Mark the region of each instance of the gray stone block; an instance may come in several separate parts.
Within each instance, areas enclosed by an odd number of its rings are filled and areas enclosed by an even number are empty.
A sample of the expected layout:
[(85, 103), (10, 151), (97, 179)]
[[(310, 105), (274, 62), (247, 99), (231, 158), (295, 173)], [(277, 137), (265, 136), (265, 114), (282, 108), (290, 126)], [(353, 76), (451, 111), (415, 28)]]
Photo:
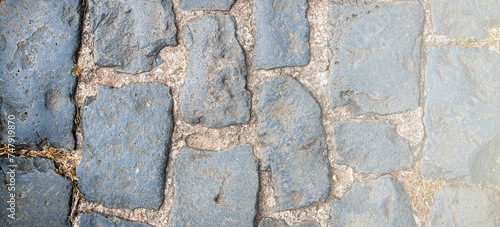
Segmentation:
[(225, 10), (225, 11), (229, 10), (231, 6), (234, 2), (234, 0), (181, 0), (179, 1), (180, 7), (181, 9), (186, 10)]
[(103, 226), (136, 227), (148, 227), (152, 226), (144, 223), (142, 223), (129, 221), (115, 216), (112, 216), (95, 213), (91, 213), (87, 213), (80, 216), (80, 222), (79, 227), (88, 227)]
[(322, 201), (327, 197), (329, 188), (328, 165), (324, 130), (321, 120), (321, 109), (317, 102), (305, 88), (293, 78), (285, 76), (279, 76), (257, 84), (257, 102), (256, 107), (257, 121), (257, 130), (262, 150), (262, 166), (265, 170), (270, 169), (272, 173), (272, 185), (275, 191), (276, 203), (275, 210), (290, 209), (308, 205), (314, 202)]
[(330, 225), (334, 227), (357, 226), (417, 226), (413, 216), (411, 204), (402, 186), (397, 181), (395, 177), (391, 176), (384, 176), (368, 182), (354, 184), (350, 190), (346, 192), (344, 196), (340, 199), (334, 199), (330, 208)]
[(495, 194), (492, 190), (484, 190), (473, 188), (444, 188), (434, 194), (434, 198), (433, 202), (429, 208), (430, 218), (430, 226), (473, 226), (490, 227), (498, 226), (497, 218), (500, 214), (498, 200)]
[(457, 38), (464, 38), (469, 37), (484, 38), (488, 36), (488, 33), (486, 29), (500, 24), (500, 1), (496, 0), (430, 0), (431, 14), (432, 23), (434, 31), (439, 34), (451, 36)]
[(87, 199), (101, 203), (106, 207), (132, 209), (140, 207), (151, 209), (159, 209), (163, 201), (164, 172), (170, 147), (170, 141), (173, 128), (172, 111), (172, 101), (169, 88), (161, 84), (153, 84), (145, 83), (128, 85), (122, 88), (100, 87), (96, 96), (87, 98), (86, 103), (81, 112), (83, 137), (82, 146), (82, 159), (76, 170), (76, 174), (79, 180), (79, 189)]
[[(1, 184), (0, 189), (0, 226), (68, 226), (68, 218), (70, 211), (71, 194), (72, 192), (71, 181), (56, 173), (53, 162), (48, 159), (37, 157), (32, 158), (18, 157), (13, 157), (13, 163), (8, 157), (4, 156), (0, 159), (0, 180)], [(9, 218), (13, 211), (15, 212), (14, 219)]]
[(335, 124), (334, 133), (336, 139), (338, 156), (335, 160), (337, 163), (352, 166), (357, 172), (382, 174), (405, 169), (411, 167), (413, 160), (413, 155), (409, 148), (408, 142), (398, 135), (396, 133), (387, 120), (369, 120), (363, 121), (351, 120)]
[(259, 222), (258, 227), (320, 227), (322, 226), (318, 223), (314, 222), (305, 222), (288, 225), (285, 221), (281, 220), (274, 219), (270, 218), (264, 218)]
[(256, 214), (256, 203), (259, 183), (257, 169), (258, 161), (253, 155), (252, 148), (248, 145), (239, 145), (220, 152), (204, 151), (191, 148), (184, 148), (175, 161), (174, 166), (175, 197), (171, 219), (168, 226), (244, 226), (253, 227), (253, 221)]
[(253, 26), (255, 41), (255, 46), (253, 52), (252, 67), (255, 69), (268, 69), (291, 66), (302, 66), (308, 64), (310, 57), (309, 42), (309, 25), (306, 16), (307, 4), (307, 0), (253, 0), (252, 4), (253, 14)]
[(235, 26), (231, 17), (223, 14), (203, 15), (189, 21), (182, 31), (182, 36), (187, 52), (187, 77), (179, 95), (181, 112), (184, 120), (191, 124), (201, 123), (208, 127), (220, 127), (248, 122), (250, 115), (250, 93), (245, 89), (246, 81), (246, 74), (245, 57), (241, 47), (235, 37)]
[(90, 20), (94, 37), (93, 39), (94, 57), (95, 64), (105, 67), (116, 67), (115, 71), (135, 74), (148, 71), (164, 62), (159, 55), (160, 51), (166, 46), (172, 46), (177, 45), (175, 18), (172, 8), (172, 4), (171, 0), (138, 0), (134, 1), (120, 0), (89, 0)]
[(424, 14), (421, 4), (417, 1), (405, 1), (390, 3), (380, 3), (357, 1), (332, 2), (331, 22), (334, 27), (331, 45), (334, 55), (330, 64), (331, 82), (331, 102), (333, 107), (349, 105), (358, 114), (372, 112), (380, 114), (387, 114), (410, 110), (417, 108), (419, 104), (419, 86), (422, 34)]
[(500, 186), (500, 134), (498, 134), (493, 140), (484, 145), (478, 153), (473, 159), (471, 163), (471, 177), (474, 183), (477, 183), (485, 185), (491, 185)]
[(470, 171), (483, 168), (481, 163), (477, 163), (473, 160), (489, 159), (498, 160), (498, 152), (489, 150), (488, 146), (495, 146), (493, 141), (500, 136), (500, 84), (498, 73), (500, 69), (500, 55), (485, 48), (479, 48), (469, 49), (457, 47), (445, 47), (441, 48), (427, 47), (427, 56), (425, 87), (427, 95), (425, 106), (424, 123), (427, 137), (424, 147), (421, 162), (421, 172), (426, 178), (475, 183), (481, 182), (498, 185), (498, 177), (487, 177), (499, 174), (494, 172), (494, 164), (485, 169), (483, 173), (475, 172), (472, 176)]
[(1, 143), (5, 145), (8, 141), (8, 125), (9, 115), (14, 115), (16, 145), (23, 145), (31, 149), (41, 149), (45, 145), (62, 148), (73, 149), (75, 144), (73, 132), (74, 124), (75, 106), (73, 96), (76, 81), (76, 77), (72, 75), (73, 57), (78, 44), (78, 30), (80, 23), (80, 5), (78, 0), (58, 0), (46, 1), (28, 0), (24, 1), (6, 0), (0, 3), (0, 101), (0, 129)]

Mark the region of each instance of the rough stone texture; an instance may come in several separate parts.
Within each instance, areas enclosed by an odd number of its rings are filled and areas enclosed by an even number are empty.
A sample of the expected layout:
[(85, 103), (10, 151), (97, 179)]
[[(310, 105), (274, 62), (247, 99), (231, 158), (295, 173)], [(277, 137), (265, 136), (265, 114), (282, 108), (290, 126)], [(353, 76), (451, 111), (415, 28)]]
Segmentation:
[(484, 146), (481, 149), (475, 157), (472, 162), (471, 176), (475, 183), (479, 183), (485, 185), (491, 185), (500, 186), (500, 133), (494, 139)]
[(253, 13), (253, 25), (255, 41), (255, 47), (253, 51), (252, 67), (255, 69), (269, 69), (290, 66), (302, 66), (308, 64), (310, 57), (310, 53), (308, 41), (309, 39), (309, 25), (306, 18), (307, 0), (253, 0), (252, 5)]
[(234, 2), (234, 0), (180, 0), (180, 8), (184, 10), (229, 10), (231, 6)]
[(108, 207), (133, 209), (140, 207), (152, 209), (158, 209), (162, 203), (164, 179), (164, 169), (166, 164), (172, 131), (172, 101), (169, 88), (161, 84), (153, 84), (143, 83), (130, 85), (122, 88), (100, 87), (96, 97), (88, 98), (81, 112), (83, 133), (82, 152), (82, 159), (76, 170), (76, 174), (79, 180), (79, 189), (89, 200), (98, 202)]
[(350, 190), (340, 199), (336, 199), (331, 203), (330, 212), (330, 225), (334, 227), (355, 226), (417, 226), (412, 213), (411, 205), (403, 188), (397, 181), (395, 177), (391, 176), (384, 176), (374, 180), (362, 183), (354, 184)]
[(91, 227), (100, 226), (133, 227), (149, 227), (151, 226), (143, 223), (134, 222), (122, 219), (115, 216), (111, 216), (95, 213), (87, 213), (82, 215), (81, 214), (79, 227)]
[(297, 223), (292, 225), (288, 225), (285, 221), (273, 219), (271, 218), (264, 218), (259, 222), (258, 227), (320, 227), (322, 226), (318, 223), (314, 222), (309, 222)]
[(257, 126), (258, 134), (262, 150), (262, 168), (272, 170), (272, 185), (275, 191), (276, 203), (275, 210), (290, 209), (308, 205), (316, 201), (321, 201), (325, 199), (329, 191), (328, 163), (326, 152), (326, 144), (324, 131), (321, 119), (321, 109), (317, 102), (305, 88), (293, 78), (285, 76), (278, 76), (267, 81), (261, 82), (257, 87), (257, 99), (256, 112), (258, 121)]
[(336, 139), (337, 147), (336, 151), (339, 157), (334, 160), (338, 163), (351, 166), (358, 172), (382, 174), (405, 169), (411, 167), (413, 160), (413, 155), (409, 148), (408, 142), (395, 133), (389, 122), (385, 120), (374, 120), (360, 121), (352, 120), (338, 123), (335, 124), (334, 133)]
[(499, 215), (499, 206), (497, 198), (492, 190), (484, 190), (473, 188), (451, 188), (447, 187), (435, 193), (433, 203), (429, 208), (430, 218), (430, 226), (475, 226), (490, 227), (498, 226), (497, 218)]
[(439, 34), (451, 36), (457, 38), (475, 37), (480, 38), (484, 38), (488, 36), (488, 31), (484, 28), (489, 28), (493, 26), (498, 26), (500, 21), (500, 1), (496, 0), (430, 0), (431, 12), (433, 27), (434, 31)]
[(337, 3), (333, 2), (331, 15), (334, 35), (331, 45), (334, 55), (330, 64), (331, 80), (331, 102), (333, 107), (348, 105), (358, 114), (373, 112), (381, 114), (394, 113), (417, 108), (419, 104), (419, 91), (420, 61), (423, 21), (424, 16), (421, 4), (417, 1), (406, 1), (390, 3), (375, 3), (347, 1)]
[[(68, 216), (70, 212), (71, 182), (67, 179), (55, 172), (53, 162), (47, 159), (38, 157), (32, 158), (28, 158), (14, 157), (13, 163), (5, 156), (0, 159), (0, 180), (1, 184), (0, 189), (0, 226), (68, 226)], [(11, 198), (10, 193), (15, 194), (15, 221), (7, 216), (12, 213), (6, 209), (10, 207), (8, 202)], [(11, 167), (7, 165), (17, 165), (17, 167)], [(10, 172), (14, 169), (15, 175)], [(10, 180), (15, 178), (15, 183)], [(14, 189), (9, 192), (9, 188)]]
[(201, 123), (209, 127), (220, 127), (248, 122), (250, 115), (250, 93), (245, 89), (246, 81), (246, 70), (244, 53), (235, 36), (234, 22), (230, 16), (221, 14), (204, 15), (189, 21), (182, 31), (183, 40), (186, 47), (188, 60), (187, 67), (187, 77), (180, 93), (180, 106), (184, 120), (191, 124)]
[(175, 199), (170, 222), (170, 226), (253, 226), (253, 220), (256, 213), (256, 201), (259, 184), (257, 170), (258, 161), (253, 155), (252, 148), (248, 145), (237, 145), (225, 151), (217, 152), (199, 150), (191, 148), (183, 148), (174, 165)]
[(90, 20), (94, 37), (93, 42), (95, 64), (106, 67), (115, 67), (116, 72), (134, 73), (134, 74), (148, 71), (164, 62), (159, 55), (160, 50), (166, 46), (176, 45), (176, 27), (174, 21), (174, 14), (172, 10), (172, 4), (171, 0), (139, 0), (135, 1), (117, 0), (89, 0)]
[(8, 139), (7, 128), (8, 115), (15, 115), (15, 129), (16, 144), (25, 145), (32, 149), (40, 149), (45, 145), (49, 144), (54, 147), (73, 149), (75, 144), (73, 135), (75, 107), (72, 95), (76, 80), (72, 74), (73, 56), (78, 43), (78, 30), (80, 22), (80, 5), (77, 0), (61, 0), (43, 1), (31, 0), (23, 1), (5, 0), (0, 3), (0, 103), (0, 127), (1, 143), (6, 144)]
[[(439, 179), (443, 178), (454, 181), (461, 181), (471, 183), (477, 183), (481, 181), (498, 185), (498, 176), (496, 179), (488, 177), (499, 173), (493, 172), (495, 168), (485, 168), (484, 164), (475, 162), (478, 159), (489, 159), (498, 160), (498, 152), (489, 152), (488, 146), (494, 146), (493, 139), (500, 137), (500, 84), (498, 73), (500, 69), (500, 55), (489, 51), (485, 48), (479, 49), (469, 49), (457, 47), (445, 47), (441, 48), (427, 47), (427, 58), (425, 86), (427, 95), (425, 107), (424, 122), (427, 136), (421, 162), (421, 172), (426, 178)], [(482, 169), (486, 172), (471, 175), (471, 170)]]

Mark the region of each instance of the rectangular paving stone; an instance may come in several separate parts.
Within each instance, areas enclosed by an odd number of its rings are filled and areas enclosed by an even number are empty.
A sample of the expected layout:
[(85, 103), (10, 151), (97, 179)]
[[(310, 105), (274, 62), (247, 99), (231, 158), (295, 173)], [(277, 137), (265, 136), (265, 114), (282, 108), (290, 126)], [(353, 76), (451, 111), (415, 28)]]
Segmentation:
[(424, 14), (421, 4), (417, 1), (405, 1), (390, 3), (380, 3), (360, 1), (345, 1), (336, 3), (332, 1), (331, 22), (334, 27), (331, 48), (334, 54), (330, 65), (331, 81), (331, 96), (330, 100), (333, 107), (349, 105), (357, 115), (370, 112), (385, 114), (400, 112), (417, 108), (419, 104), (419, 86), (422, 34)]
[(394, 176), (387, 175), (374, 180), (355, 184), (345, 193), (341, 199), (334, 199), (331, 204), (330, 209), (330, 217), (329, 222), (330, 226), (335, 227), (366, 226), (417, 226), (414, 217), (410, 201), (403, 187)]
[(430, 220), (430, 226), (444, 227), (447, 226), (471, 226), (494, 227), (499, 225), (498, 218), (500, 216), (498, 199), (493, 191), (488, 189), (483, 190), (475, 188), (456, 188), (448, 187), (436, 192), (433, 196), (433, 201), (429, 208)]
[(310, 58), (309, 39), (309, 25), (306, 16), (307, 4), (307, 0), (252, 0), (253, 18), (253, 26), (255, 42), (255, 46), (253, 52), (252, 67), (255, 69), (268, 69), (291, 66), (302, 66), (308, 64)]
[(208, 127), (221, 127), (248, 122), (250, 117), (250, 94), (246, 89), (246, 76), (245, 55), (235, 36), (235, 25), (231, 16), (223, 14), (203, 15), (189, 21), (182, 31), (182, 37), (187, 53), (187, 77), (179, 94), (181, 111), (184, 120), (192, 125), (200, 123)]
[(500, 156), (499, 152), (494, 152), (495, 148), (490, 148), (500, 136), (500, 82), (498, 75), (500, 71), (500, 55), (485, 48), (477, 48), (445, 47), (441, 48), (426, 47), (427, 57), (425, 87), (427, 95), (425, 105), (424, 123), (427, 136), (424, 147), (421, 162), (421, 172), (426, 178), (473, 183), (479, 183), (499, 185), (500, 179), (495, 171), (499, 164), (491, 163), (487, 165), (480, 160), (498, 160)]
[(199, 150), (187, 147), (182, 150), (174, 164), (174, 179), (175, 187), (173, 209), (168, 226), (244, 226), (253, 227), (253, 221), (256, 214), (256, 206), (259, 183), (257, 170), (258, 160), (254, 157), (251, 146), (243, 144), (235, 146), (225, 151), (218, 152)]
[(179, 1), (180, 7), (181, 9), (186, 10), (229, 10), (231, 6), (234, 2), (234, 0), (181, 0)]
[(62, 148), (73, 149), (75, 145), (73, 132), (74, 126), (75, 105), (73, 96), (76, 79), (72, 74), (73, 56), (78, 45), (80, 18), (80, 5), (78, 0), (54, 0), (48, 1), (28, 0), (24, 1), (6, 0), (0, 2), (0, 130), (1, 144), (8, 144), (8, 120), (12, 121), (11, 125), (15, 125), (16, 145), (22, 145), (31, 149), (41, 149), (45, 145)]
[(177, 45), (175, 18), (172, 8), (172, 0), (136, 0), (132, 1), (122, 0), (89, 0), (90, 20), (92, 27), (95, 65), (106, 67), (116, 67), (115, 71), (135, 74), (148, 71), (164, 62), (159, 55), (160, 52), (164, 47)]
[[(31, 158), (21, 157), (14, 157), (12, 162), (7, 156), (3, 156), (0, 160), (0, 226), (10, 226), (14, 227), (23, 226), (52, 226), (56, 227), (68, 226), (68, 217), (70, 213), (70, 206), (72, 190), (71, 181), (56, 173), (53, 162), (49, 159), (38, 157)], [(14, 219), (8, 216), (15, 212)]]
[(297, 208), (309, 205), (315, 202), (320, 202), (327, 198), (329, 189), (328, 164), (325, 134), (321, 119), (321, 108), (312, 95), (297, 81), (291, 77), (285, 76), (278, 76), (257, 85), (257, 101), (256, 106), (257, 132), (262, 150), (261, 154), (262, 158), (261, 166), (262, 170), (271, 171), (272, 178), (271, 183), (274, 189), (276, 203), (273, 210), (283, 210)]
[(165, 168), (170, 147), (173, 126), (172, 113), (172, 100), (169, 88), (162, 84), (156, 83), (131, 84), (122, 88), (100, 87), (96, 96), (87, 98), (81, 112), (81, 127), (83, 132), (82, 151), (82, 159), (76, 170), (76, 175), (79, 180), (79, 189), (88, 200), (98, 202), (107, 207), (132, 209), (140, 207), (151, 209), (158, 209), (162, 204)]
[(349, 120), (343, 122), (335, 123), (334, 133), (336, 140), (337, 147), (336, 152), (338, 156), (335, 160), (338, 164), (348, 165), (354, 168), (357, 172), (383, 174), (410, 168), (413, 162), (413, 155), (410, 150), (408, 142), (396, 133), (387, 120), (369, 120), (363, 121)]
[(152, 226), (144, 223), (142, 223), (130, 221), (114, 216), (112, 216), (106, 215), (93, 212), (92, 213), (88, 213), (81, 215), (79, 221), (80, 221), (79, 226), (80, 227), (103, 227), (107, 226), (126, 227), (150, 227)]
[(479, 38), (485, 38), (489, 35), (486, 29), (494, 26), (499, 27), (500, 23), (500, 1), (496, 0), (430, 0), (432, 25), (434, 32), (442, 35), (446, 35), (458, 38), (474, 37)]

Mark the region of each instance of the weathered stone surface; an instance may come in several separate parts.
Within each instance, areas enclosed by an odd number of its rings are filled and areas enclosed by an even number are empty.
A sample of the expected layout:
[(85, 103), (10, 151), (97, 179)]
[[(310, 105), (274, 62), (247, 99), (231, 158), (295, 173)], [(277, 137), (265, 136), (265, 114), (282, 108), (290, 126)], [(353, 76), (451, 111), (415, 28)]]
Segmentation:
[(314, 222), (308, 222), (298, 223), (290, 225), (288, 225), (285, 221), (273, 219), (271, 218), (264, 218), (259, 222), (258, 227), (320, 227), (322, 226), (318, 223)]
[(408, 142), (395, 133), (389, 122), (385, 120), (371, 120), (361, 121), (351, 120), (335, 124), (334, 134), (336, 139), (337, 147), (337, 152), (336, 163), (349, 165), (359, 172), (381, 174), (404, 169), (411, 167), (413, 160), (413, 155), (409, 148)]
[(336, 199), (331, 203), (330, 212), (330, 225), (334, 227), (355, 226), (417, 226), (413, 216), (410, 202), (402, 186), (397, 181), (395, 177), (391, 176), (384, 176), (374, 180), (362, 183), (354, 184), (350, 190), (340, 199)]
[(234, 0), (180, 0), (180, 8), (184, 10), (229, 10), (231, 6), (234, 2)]
[[(67, 179), (55, 172), (53, 162), (47, 159), (38, 157), (30, 158), (14, 157), (12, 162), (5, 156), (0, 159), (0, 180), (1, 184), (0, 189), (0, 226), (68, 226), (68, 217), (70, 210), (71, 182)], [(11, 204), (14, 204), (15, 214), (15, 219), (9, 218)], [(11, 193), (15, 195), (13, 203), (8, 202), (11, 198)], [(12, 164), (17, 166), (11, 167)]]
[(162, 48), (177, 44), (176, 37), (176, 27), (174, 21), (174, 14), (172, 10), (172, 4), (171, 0), (139, 0), (135, 1), (119, 0), (89, 0), (90, 20), (94, 36), (93, 41), (95, 64), (106, 67), (115, 67), (116, 72), (134, 73), (134, 74), (148, 71), (164, 62), (159, 55)]
[(180, 93), (180, 106), (184, 120), (191, 124), (201, 123), (209, 127), (220, 127), (248, 122), (250, 115), (250, 93), (245, 89), (246, 81), (246, 74), (245, 57), (241, 47), (235, 37), (235, 26), (231, 17), (223, 14), (203, 15), (189, 21), (182, 31), (183, 40), (186, 47), (188, 59), (187, 66), (187, 77)]
[(49, 144), (54, 147), (74, 149), (74, 137), (72, 132), (74, 125), (75, 104), (72, 97), (76, 79), (72, 74), (73, 56), (78, 43), (78, 30), (80, 22), (80, 5), (78, 0), (58, 0), (46, 1), (28, 0), (24, 1), (6, 0), (0, 2), (0, 113), (0, 127), (1, 143), (6, 145), (8, 138), (8, 132), (7, 127), (9, 114), (14, 116), (16, 144), (25, 145), (32, 149), (40, 149), (45, 145)]
[(333, 27), (333, 39), (331, 45), (334, 55), (330, 64), (332, 94), (331, 101), (333, 107), (349, 105), (358, 114), (373, 112), (381, 114), (386, 114), (415, 109), (419, 104), (419, 92), (420, 60), (423, 22), (424, 15), (421, 4), (417, 1), (406, 1), (390, 3), (372, 3), (356, 1), (347, 1), (337, 3), (333, 2), (331, 15)]
[(252, 67), (256, 69), (269, 69), (290, 66), (300, 66), (305, 65), (309, 62), (310, 56), (309, 43), (308, 45), (309, 35), (309, 25), (306, 16), (307, 4), (307, 0), (253, 0), (252, 4), (253, 14), (253, 25), (255, 41), (255, 47), (253, 51)]
[(326, 144), (324, 131), (321, 120), (321, 109), (317, 102), (305, 88), (293, 78), (285, 76), (280, 76), (260, 83), (257, 87), (257, 97), (256, 112), (258, 121), (257, 128), (262, 150), (262, 168), (272, 170), (272, 185), (275, 191), (276, 203), (275, 210), (290, 209), (308, 205), (316, 201), (321, 201), (325, 199), (329, 191), (328, 162), (326, 152)]
[(130, 227), (149, 227), (150, 225), (143, 223), (134, 222), (130, 221), (114, 216), (105, 215), (96, 213), (87, 213), (80, 216), (80, 222), (79, 226), (82, 227), (108, 226)]
[(496, 219), (499, 215), (499, 206), (497, 198), (492, 190), (482, 190), (474, 188), (451, 188), (447, 187), (435, 193), (433, 202), (429, 209), (431, 226), (480, 226), (485, 227), (489, 226), (493, 227), (499, 224)]
[(100, 87), (96, 96), (91, 98), (87, 98), (86, 103), (81, 112), (83, 136), (82, 149), (82, 159), (76, 170), (76, 174), (79, 180), (79, 189), (89, 200), (99, 202), (108, 207), (133, 209), (140, 207), (152, 209), (158, 209), (162, 203), (164, 179), (164, 170), (168, 155), (173, 124), (172, 119), (172, 99), (169, 93), (171, 89), (161, 84), (152, 84), (144, 83), (131, 85), (121, 88)]
[(480, 38), (484, 38), (488, 36), (488, 31), (484, 28), (489, 28), (492, 26), (498, 26), (500, 21), (500, 1), (496, 0), (430, 0), (432, 22), (434, 31), (439, 34), (451, 36), (457, 38), (475, 37)]
[[(494, 164), (484, 168), (484, 164), (474, 161), (487, 159), (498, 160), (498, 152), (490, 152), (488, 146), (495, 146), (494, 140), (500, 136), (500, 84), (498, 73), (500, 69), (500, 55), (489, 51), (485, 48), (479, 49), (469, 49), (457, 47), (445, 47), (441, 48), (427, 47), (427, 57), (425, 87), (427, 95), (425, 107), (424, 121), (427, 137), (424, 148), (421, 163), (421, 172), (426, 178), (439, 179), (443, 178), (453, 181), (461, 181), (471, 183), (483, 182), (498, 185), (498, 177), (487, 177), (499, 174), (495, 172)], [(485, 172), (470, 174), (474, 169), (481, 169)]]
[(481, 149), (472, 161), (471, 166), (471, 177), (475, 183), (479, 183), (485, 185), (491, 185), (500, 186), (500, 133), (494, 139), (487, 144), (482, 147)]
[(258, 161), (253, 155), (252, 148), (248, 145), (237, 145), (225, 151), (217, 152), (199, 150), (191, 148), (184, 148), (175, 162), (174, 167), (175, 197), (172, 214), (169, 225), (174, 226), (253, 226), (253, 220), (256, 213), (256, 201), (258, 189), (258, 178), (257, 167)]

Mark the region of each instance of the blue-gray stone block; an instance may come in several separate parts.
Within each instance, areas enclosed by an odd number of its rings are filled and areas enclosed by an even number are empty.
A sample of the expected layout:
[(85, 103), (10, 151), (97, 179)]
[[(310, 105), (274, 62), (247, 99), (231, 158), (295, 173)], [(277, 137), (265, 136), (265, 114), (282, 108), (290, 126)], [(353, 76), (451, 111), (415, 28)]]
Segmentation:
[(335, 227), (358, 226), (417, 226), (413, 214), (410, 202), (401, 184), (397, 182), (396, 178), (392, 176), (384, 176), (368, 182), (354, 184), (350, 190), (346, 192), (342, 198), (333, 200), (330, 207), (330, 226)]
[(230, 15), (216, 14), (214, 15), (203, 15), (189, 21), (182, 31), (182, 36), (187, 52), (187, 76), (179, 95), (181, 112), (185, 121), (191, 124), (201, 123), (208, 127), (221, 127), (235, 124), (248, 123), (250, 115), (250, 93), (245, 89), (246, 81), (246, 75), (245, 56), (235, 36), (235, 25)]
[(500, 186), (500, 133), (494, 139), (482, 147), (481, 149), (472, 161), (471, 166), (471, 178), (475, 180), (473, 182), (485, 185), (491, 185)]
[(255, 69), (268, 69), (291, 66), (302, 66), (308, 64), (310, 59), (309, 38), (309, 25), (306, 16), (307, 4), (307, 0), (253, 0), (252, 4), (253, 14), (253, 26), (255, 41), (255, 46), (253, 52), (252, 67)]
[(244, 226), (253, 227), (253, 221), (256, 214), (256, 203), (259, 184), (257, 171), (258, 160), (253, 156), (252, 148), (248, 145), (237, 145), (227, 150), (219, 152), (206, 151), (189, 148), (183, 148), (174, 164), (174, 175), (175, 191), (172, 215), (169, 222), (169, 226)]
[(112, 216), (95, 213), (91, 213), (87, 213), (80, 216), (80, 222), (79, 227), (88, 227), (103, 226), (130, 227), (150, 227), (152, 226), (144, 223), (142, 223), (129, 221), (115, 216)]
[[(499, 142), (491, 142), (500, 138), (500, 81), (498, 76), (500, 71), (500, 55), (485, 48), (468, 49), (459, 47), (445, 47), (441, 48), (427, 47), (427, 57), (425, 87), (427, 96), (425, 103), (424, 123), (427, 137), (424, 146), (421, 162), (421, 172), (426, 178), (465, 182), (474, 184), (481, 183), (499, 185), (498, 174), (495, 170), (499, 164), (491, 164), (488, 168), (478, 161), (487, 159), (498, 160), (498, 148), (487, 148), (493, 146)], [(484, 172), (476, 172), (481, 168)]]
[(225, 11), (229, 10), (231, 6), (234, 2), (234, 0), (181, 0), (179, 1), (180, 7), (181, 9), (186, 10), (218, 10)]
[(410, 150), (408, 142), (396, 133), (387, 120), (369, 120), (363, 121), (349, 120), (335, 124), (334, 133), (336, 139), (338, 156), (335, 160), (337, 163), (352, 166), (357, 172), (382, 174), (405, 169), (411, 167), (413, 160), (413, 155)]
[(148, 71), (164, 62), (159, 55), (160, 52), (164, 47), (177, 45), (175, 18), (172, 8), (172, 4), (171, 0), (137, 0), (133, 1), (121, 0), (89, 0), (90, 20), (93, 36), (94, 60), (96, 65), (107, 67), (116, 67), (115, 71), (135, 74)]
[(439, 34), (451, 36), (457, 38), (464, 38), (469, 37), (484, 38), (488, 36), (488, 32), (486, 29), (500, 24), (500, 1), (496, 0), (430, 0), (431, 14), (432, 23), (434, 31)]
[(334, 55), (330, 64), (331, 82), (330, 88), (332, 93), (330, 100), (333, 107), (349, 105), (356, 114), (372, 112), (380, 114), (387, 114), (411, 110), (417, 108), (419, 104), (419, 87), (422, 35), (424, 14), (421, 4), (417, 1), (403, 1), (391, 3), (380, 3), (356, 1), (346, 1), (337, 3), (332, 1), (331, 22), (334, 27), (331, 45)]
[(270, 218), (264, 218), (259, 222), (258, 227), (320, 227), (322, 226), (318, 223), (314, 222), (303, 222), (290, 225), (288, 225), (285, 221), (281, 220), (274, 219)]
[[(7, 156), (3, 156), (0, 160), (0, 226), (68, 226), (68, 217), (70, 213), (70, 207), (72, 190), (71, 181), (56, 173), (53, 162), (49, 159), (37, 157), (32, 158), (18, 157), (14, 157), (12, 163)], [(15, 208), (15, 219), (8, 218), (11, 212), (10, 208)], [(13, 203), (9, 202), (11, 199), (11, 192), (15, 197)]]
[(470, 226), (493, 227), (498, 226), (497, 218), (500, 216), (498, 199), (492, 190), (483, 190), (475, 188), (455, 188), (447, 187), (435, 193), (433, 202), (429, 208), (430, 220), (430, 226)]
[(279, 76), (257, 84), (257, 99), (256, 110), (258, 135), (262, 150), (262, 166), (264, 170), (271, 170), (272, 179), (271, 183), (275, 191), (276, 203), (275, 210), (291, 209), (322, 201), (327, 197), (329, 189), (328, 164), (324, 129), (321, 120), (321, 109), (318, 103), (300, 83), (291, 77)]
[(76, 170), (76, 174), (79, 180), (79, 188), (88, 200), (101, 203), (106, 207), (132, 209), (140, 207), (151, 209), (159, 209), (162, 203), (165, 171), (173, 127), (172, 112), (172, 99), (170, 93), (170, 89), (162, 84), (141, 83), (129, 85), (122, 88), (100, 87), (96, 96), (87, 98), (81, 112), (82, 129), (83, 133), (82, 150), (82, 159)]
[(75, 105), (73, 97), (76, 77), (72, 75), (73, 57), (79, 42), (80, 5), (78, 0), (56, 0), (48, 1), (28, 0), (24, 1), (7, 0), (0, 2), (0, 113), (0, 129), (1, 143), (5, 145), (8, 141), (8, 132), (7, 128), (9, 115), (14, 115), (16, 145), (23, 145), (31, 149), (41, 149), (45, 145), (62, 148), (73, 149), (75, 145), (73, 132), (74, 126)]

